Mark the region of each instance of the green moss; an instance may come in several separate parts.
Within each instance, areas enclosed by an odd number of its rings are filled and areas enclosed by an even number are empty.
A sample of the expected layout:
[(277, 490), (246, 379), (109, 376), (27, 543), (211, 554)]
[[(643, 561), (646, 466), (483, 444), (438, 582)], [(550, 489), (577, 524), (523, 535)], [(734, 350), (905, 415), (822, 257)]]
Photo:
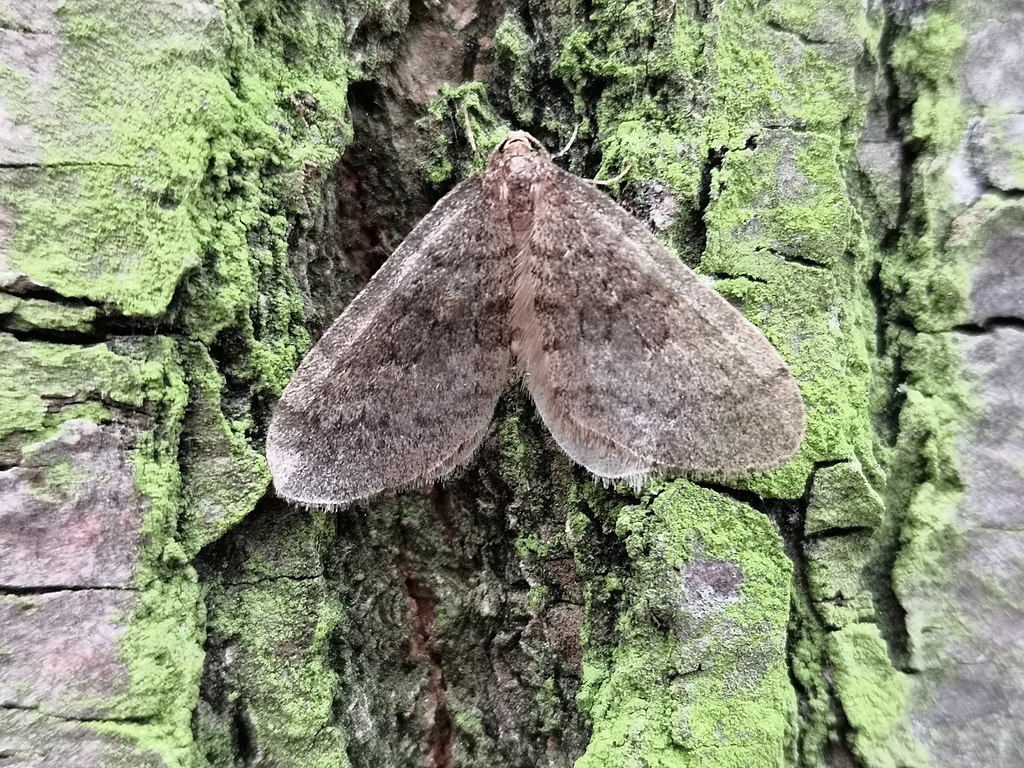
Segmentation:
[(808, 591), (826, 628), (840, 628), (855, 622), (870, 622), (875, 619), (876, 611), (872, 595), (865, 577), (865, 570), (875, 553), (871, 534), (862, 532), (809, 540), (805, 545)]
[(71, 418), (89, 418), (95, 421), (106, 420), (108, 412), (101, 403), (137, 408), (143, 405), (154, 376), (160, 377), (160, 366), (145, 362), (146, 350), (158, 342), (143, 342), (124, 355), (115, 354), (106, 344), (79, 347), (38, 342), (22, 342), (7, 334), (0, 334), (0, 355), (5, 361), (0, 381), (0, 433), (0, 438), (5, 444), (23, 446), (46, 439), (54, 434), (60, 423)]
[(223, 14), (206, 17), (203, 24), (181, 21), (173, 27), (195, 30), (192, 36), (167, 34), (154, 19), (125, 7), (82, 1), (61, 6), (66, 23), (81, 31), (87, 25), (104, 33), (86, 41), (80, 33), (62, 53), (61, 68), (52, 95), (7, 92), (16, 84), (0, 85), (43, 139), (43, 168), (12, 172), (1, 196), (17, 218), (10, 264), (66, 295), (102, 302), (125, 314), (155, 317), (164, 313), (184, 276), (203, 267), (189, 285), (183, 320), (190, 334), (208, 343), (230, 327), (238, 335), (237, 377), (278, 394), (309, 342), (302, 324), (304, 313), (286, 257), (290, 220), (307, 215), (318, 204), (319, 186), (351, 133), (345, 118), (347, 70), (338, 42), (344, 38), (342, 22), (313, 3), (290, 4), (282, 10), (265, 3), (227, 4)]
[(779, 131), (761, 139), (756, 150), (730, 151), (712, 181), (712, 201), (706, 216), (708, 236), (701, 272), (752, 279), (720, 280), (715, 286), (728, 298), (735, 299), (780, 351), (799, 382), (807, 408), (807, 434), (800, 452), (786, 467), (759, 478), (739, 483), (766, 496), (800, 497), (814, 463), (858, 456), (865, 464), (874, 464), (872, 431), (866, 416), (873, 333), (870, 311), (856, 311), (857, 304), (871, 307), (865, 286), (870, 263), (852, 252), (853, 224), (842, 176), (843, 151), (837, 138)]
[(288, 260), (288, 239), (295, 224), (309, 223), (310, 212), (319, 205), (320, 186), (350, 138), (351, 128), (346, 117), (347, 66), (338, 42), (344, 39), (342, 20), (310, 2), (297, 4), (229, 3), (226, 16), (232, 43), (227, 52), (225, 76), (237, 83), (222, 103), (216, 134), (211, 135), (207, 171), (196, 199), (196, 218), (202, 237), (206, 268), (189, 283), (183, 319), (192, 336), (208, 344), (225, 332), (235, 342), (229, 376), (259, 392), (279, 395), (309, 343), (303, 306)]
[(92, 330), (92, 325), (98, 314), (97, 308), (90, 306), (79, 306), (34, 299), (24, 299), (4, 294), (0, 296), (0, 313), (7, 329), (14, 331), (60, 330), (87, 333)]
[(494, 35), (494, 51), (495, 69), (499, 77), (499, 86), (505, 89), (514, 115), (521, 125), (528, 125), (534, 121), (534, 109), (531, 101), (532, 93), (531, 60), (532, 44), (517, 16), (510, 14), (506, 14)]
[[(960, 427), (970, 418), (975, 406), (965, 386), (961, 362), (951, 328), (969, 317), (970, 271), (980, 258), (987, 217), (999, 215), (1002, 203), (983, 199), (958, 221), (961, 206), (954, 201), (946, 171), (950, 156), (959, 150), (961, 134), (966, 123), (959, 100), (959, 85), (949, 64), (965, 40), (961, 23), (949, 14), (947, 3), (932, 5), (923, 19), (894, 44), (893, 63), (902, 88), (916, 97), (912, 130), (922, 144), (915, 170), (911, 214), (915, 228), (901, 239), (897, 253), (882, 263), (881, 276), (894, 316), (903, 320), (903, 328), (889, 330), (889, 352), (906, 377), (900, 388), (905, 398), (899, 414), (898, 434), (889, 469), (890, 481), (885, 498), (891, 521), (885, 531), (895, 562), (891, 579), (905, 611), (912, 666), (919, 669), (934, 663), (935, 643), (960, 631), (960, 620), (948, 597), (950, 565), (961, 547), (953, 516), (963, 491), (957, 466), (955, 438)], [(946, 61), (943, 67), (932, 68), (936, 61)]]
[(123, 704), (126, 713), (149, 712), (150, 718), (146, 723), (119, 722), (97, 723), (98, 731), (133, 741), (160, 754), (167, 766), (187, 766), (192, 743), (191, 716), (197, 702), (203, 661), (204, 608), (195, 571), (188, 564), (175, 537), (181, 502), (180, 473), (177, 456), (187, 392), (178, 355), (172, 340), (157, 336), (152, 342), (146, 359), (140, 367), (146, 376), (138, 390), (154, 413), (153, 428), (138, 439), (134, 455), (136, 487), (150, 502), (142, 521), (143, 548), (135, 579), (140, 599), (126, 626), (119, 648), (130, 672), (130, 688)]
[(66, 499), (80, 487), (83, 479), (83, 471), (72, 469), (67, 460), (58, 460), (47, 466), (43, 481), (43, 487), (38, 489), (30, 488), (30, 492), (38, 493), (43, 496), (57, 501)]
[[(83, 2), (62, 4), (59, 12), (69, 44), (61, 47), (60, 66), (45, 90), (11, 90), (6, 78), (0, 83), (9, 103), (17, 104), (17, 119), (28, 124), (41, 138), (43, 168), (12, 171), (1, 194), (16, 220), (9, 265), (70, 297), (82, 297), (108, 304), (130, 315), (156, 316), (166, 308), (180, 278), (199, 262), (198, 242), (188, 206), (179, 204), (192, 194), (205, 169), (206, 129), (204, 99), (217, 95), (217, 79), (209, 66), (216, 56), (216, 25), (207, 25), (208, 34), (160, 39), (160, 31), (146, 25), (153, 20), (126, 7)], [(169, 79), (163, 74), (173, 66), (177, 77)]]
[[(148, 500), (137, 579), (140, 603), (126, 622), (121, 648), (132, 682), (123, 704), (125, 714), (147, 713), (146, 721), (97, 724), (104, 733), (130, 739), (171, 766), (188, 766), (195, 755), (191, 725), (203, 662), (204, 601), (189, 558), (248, 511), (268, 484), (265, 463), (251, 445), (249, 408), (222, 397), (228, 386), (261, 398), (279, 393), (308, 344), (301, 301), (288, 261), (288, 244), (319, 204), (320, 185), (351, 134), (345, 115), (347, 80), (343, 19), (318, 3), (230, 2), (206, 9), (181, 6), (161, 15), (92, 1), (63, 3), (59, 12), (64, 32), (59, 69), (48, 92), (36, 92), (13, 77), (0, 76), (0, 91), (40, 138), (42, 168), (6, 170), (0, 200), (16, 217), (10, 265), (64, 295), (103, 304), (105, 313), (164, 318), (178, 329), (187, 378), (174, 341), (123, 342), (125, 348), (24, 345), (0, 335), (13, 385), (4, 387), (0, 439), (14, 450), (47, 437), (63, 416), (105, 418), (104, 404), (136, 408), (153, 426), (138, 438), (134, 456), (136, 486)], [(0, 305), (10, 327), (87, 330), (96, 309), (55, 311), (43, 301)], [(288, 739), (288, 717), (300, 718), (305, 705), (299, 696), (285, 706), (281, 738)], [(321, 657), (332, 618), (323, 613), (313, 643)], [(229, 348), (232, 363), (219, 372), (207, 349)], [(54, 401), (87, 403), (49, 413)], [(271, 729), (260, 749), (272, 749), (279, 732)], [(343, 746), (338, 759), (313, 764), (345, 764)]]
[(343, 768), (348, 766), (345, 738), (339, 729), (331, 725), (338, 680), (328, 660), (328, 640), (339, 619), (337, 608), (325, 596), (326, 589), (322, 578), (300, 579), (277, 578), (228, 590), (217, 602), (216, 629), (238, 645), (238, 663), (231, 673), (233, 688), (243, 697), (254, 741), (261, 745), (261, 752), (276, 765), (309, 768)]
[(550, 596), (550, 588), (546, 585), (532, 585), (528, 593), (527, 600), (527, 604), (531, 612), (538, 613), (545, 607)]
[(763, 517), (712, 492), (677, 480), (644, 504), (615, 510), (617, 533), (624, 541), (633, 569), (625, 579), (623, 610), (617, 621), (618, 640), (609, 655), (592, 641), (585, 652), (583, 687), (579, 695), (580, 706), (593, 719), (593, 738), (578, 766), (634, 765), (661, 766), (709, 765), (730, 766), (783, 766), (794, 703), (784, 660), (784, 633), (788, 616), (790, 564), (782, 551), (779, 537)]
[(205, 545), (217, 539), (250, 512), (269, 487), (270, 477), (264, 455), (252, 447), (247, 435), (252, 426), (251, 416), (247, 412), (229, 420), (222, 412), (222, 396), (225, 382), (205, 348), (195, 342), (182, 344), (191, 399), (185, 417), (185, 433), (181, 442), (180, 461), (184, 478), (183, 488), (184, 504), (179, 521), (180, 539), (187, 556), (191, 558)]
[[(417, 126), (430, 148), (425, 169), (426, 179), (436, 185), (454, 178), (460, 179), (483, 170), (488, 152), (497, 146), (508, 130), (508, 126), (501, 122), (488, 102), (485, 88), (482, 83), (471, 82), (453, 86), (444, 83), (440, 88), (438, 97), (426, 104), (428, 116), (418, 121)], [(477, 151), (466, 154), (467, 150), (474, 145)], [(457, 145), (461, 151), (454, 151)]]
[(848, 20), (854, 17), (852, 3), (828, 3), (828, 32), (846, 45), (846, 49), (803, 44), (795, 35), (773, 29), (773, 25), (796, 23), (797, 29), (806, 19), (799, 18), (813, 9), (821, 14), (825, 4), (805, 4), (793, 1), (768, 6), (749, 0), (729, 0), (719, 10), (713, 43), (710, 47), (709, 62), (714, 84), (709, 111), (707, 135), (719, 143), (710, 145), (738, 149), (765, 125), (798, 127), (835, 136), (840, 135), (858, 102), (853, 75), (856, 52), (856, 31)]
[(43, 426), (43, 419), (45, 412), (45, 405), (41, 397), (34, 393), (19, 389), (10, 389), (5, 387), (0, 393), (0, 439), (19, 432), (34, 433)]
[(453, 718), (455, 726), (462, 734), (472, 739), (482, 741), (485, 737), (485, 733), (481, 713), (475, 711), (471, 713), (465, 712), (459, 712), (455, 714)]
[(837, 709), (833, 701), (831, 671), (827, 672), (823, 661), (826, 657), (826, 634), (804, 589), (794, 589), (790, 622), (788, 658), (792, 677), (801, 696), (798, 734), (794, 740), (797, 744), (799, 761), (794, 763), (812, 768), (830, 768), (830, 756), (833, 747), (839, 740)]
[[(684, 12), (673, 14), (673, 23), (666, 23), (653, 5), (640, 2), (595, 2), (589, 19), (564, 37), (553, 71), (573, 94), (577, 115), (593, 114), (602, 151), (602, 166), (597, 176), (613, 177), (632, 164), (634, 178), (655, 179), (664, 183), (683, 200), (694, 201), (698, 195), (703, 157), (693, 113), (703, 41), (701, 27)], [(585, 120), (578, 131), (581, 141), (594, 135), (591, 125)], [(673, 244), (686, 247), (685, 238), (679, 236)], [(658, 85), (648, 88), (638, 87), (647, 82)]]
[(853, 750), (868, 768), (897, 768), (901, 766), (916, 768), (927, 764), (926, 753), (913, 741), (908, 724), (909, 697), (908, 682), (904, 675), (892, 669), (883, 640), (874, 626), (867, 624), (854, 624), (832, 634), (828, 644), (840, 699), (853, 731)]
[(892, 63), (897, 73), (915, 96), (913, 111), (913, 134), (916, 138), (927, 141), (938, 151), (951, 152), (956, 150), (965, 124), (959, 97), (960, 88), (951, 62), (955, 62), (966, 38), (962, 23), (946, 10), (947, 3), (940, 3), (928, 10), (920, 24), (916, 24), (897, 40), (892, 52)]
[(884, 502), (865, 477), (858, 462), (854, 461), (822, 468), (815, 473), (805, 520), (804, 533), (810, 535), (837, 529), (854, 528), (873, 528), (881, 521), (884, 510)]
[(534, 499), (539, 491), (535, 479), (542, 474), (541, 463), (544, 459), (543, 446), (538, 444), (536, 435), (528, 426), (524, 402), (521, 398), (514, 401), (508, 399), (501, 407), (496, 422), (500, 460), (499, 469), (505, 482), (514, 490), (517, 498), (526, 501)]

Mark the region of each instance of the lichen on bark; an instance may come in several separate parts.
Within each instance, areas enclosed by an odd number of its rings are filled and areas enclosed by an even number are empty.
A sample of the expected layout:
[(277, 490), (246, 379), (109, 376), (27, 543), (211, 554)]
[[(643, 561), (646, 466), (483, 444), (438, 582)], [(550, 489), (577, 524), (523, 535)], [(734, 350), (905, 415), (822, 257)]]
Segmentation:
[[(0, 126), (12, 129), (0, 145), (0, 339), (7, 363), (0, 395), (0, 479), (25, 505), (0, 525), (36, 525), (53, 544), (47, 571), (0, 566), (4, 621), (22, 640), (0, 648), (0, 721), (19, 736), (12, 750), (70, 750), (135, 764), (178, 766), (280, 765), (921, 766), (929, 759), (919, 740), (956, 752), (924, 726), (941, 721), (921, 702), (942, 687), (928, 676), (972, 630), (945, 592), (972, 539), (957, 527), (965, 487), (958, 448), (967, 415), (992, 419), (964, 384), (964, 361), (989, 361), (1014, 330), (989, 340), (986, 328), (1011, 298), (993, 291), (1006, 269), (991, 249), (1020, 230), (1019, 163), (1002, 163), (1021, 127), (992, 85), (965, 69), (973, 107), (947, 63), (996, 35), (961, 2), (860, 4), (847, 0), (650, 4), (625, 0), (456, 6), (240, 0), (124, 6), (76, 0), (3, 16), (0, 45)], [(436, 487), (329, 514), (288, 508), (270, 492), (261, 439), (273, 403), (309, 344), (444, 190), (481, 166), (485, 152), (511, 127), (528, 129), (555, 150), (577, 132), (564, 163), (580, 175), (622, 178), (613, 194), (766, 333), (790, 364), (809, 407), (806, 444), (787, 467), (749, 479), (701, 478), (652, 483), (642, 493), (598, 487), (556, 450), (525, 394), (510, 388), (477, 457)], [(38, 671), (51, 646), (24, 641), (41, 621), (85, 611), (110, 633), (96, 648), (102, 684), (86, 697), (92, 667), (77, 669), (64, 689)], [(99, 476), (114, 472), (122, 510), (96, 502)], [(82, 540), (59, 532), (56, 522), (96, 534), (96, 560), (84, 563)]]

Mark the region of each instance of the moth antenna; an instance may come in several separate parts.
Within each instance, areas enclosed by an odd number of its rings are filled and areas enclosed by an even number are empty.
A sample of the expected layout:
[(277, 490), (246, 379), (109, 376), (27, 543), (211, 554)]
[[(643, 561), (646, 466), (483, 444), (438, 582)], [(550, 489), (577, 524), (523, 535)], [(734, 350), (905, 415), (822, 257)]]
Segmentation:
[(604, 180), (594, 179), (587, 179), (588, 183), (597, 186), (610, 186), (619, 182), (627, 176), (635, 165), (631, 162), (622, 172), (613, 178)]
[(467, 108), (465, 104), (462, 105), (462, 110), (464, 125), (464, 129), (471, 148), (474, 154), (478, 154), (478, 149), (475, 140)]
[(567, 144), (556, 154), (551, 159), (556, 159), (562, 157), (567, 153), (574, 143), (577, 137), (578, 131), (581, 123), (577, 123), (574, 127)]

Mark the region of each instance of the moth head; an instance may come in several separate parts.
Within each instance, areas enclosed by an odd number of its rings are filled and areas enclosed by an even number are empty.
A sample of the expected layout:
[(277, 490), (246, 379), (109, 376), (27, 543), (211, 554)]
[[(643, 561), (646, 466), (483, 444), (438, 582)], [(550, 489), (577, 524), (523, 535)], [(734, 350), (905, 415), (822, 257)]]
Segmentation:
[(510, 131), (497, 147), (494, 152), (494, 156), (501, 156), (505, 157), (538, 155), (546, 159), (548, 155), (547, 151), (537, 139), (525, 131)]

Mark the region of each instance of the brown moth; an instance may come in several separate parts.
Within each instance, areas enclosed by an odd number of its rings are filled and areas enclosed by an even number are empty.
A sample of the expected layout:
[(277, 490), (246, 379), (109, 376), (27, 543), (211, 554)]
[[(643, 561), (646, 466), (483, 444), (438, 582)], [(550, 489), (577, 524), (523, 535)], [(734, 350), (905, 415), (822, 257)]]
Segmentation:
[(781, 466), (798, 448), (805, 430), (801, 394), (784, 361), (759, 330), (672, 255), (644, 225), (589, 183), (557, 167), (537, 140), (525, 132), (510, 132), (491, 155), (485, 171), (460, 183), (422, 220), (306, 356), (280, 400), (270, 426), (266, 453), (279, 495), (307, 504), (343, 504), (441, 478), (470, 457), (485, 435), (499, 396), (516, 370), (554, 439), (570, 458), (601, 478), (639, 484), (652, 473), (742, 474)]

